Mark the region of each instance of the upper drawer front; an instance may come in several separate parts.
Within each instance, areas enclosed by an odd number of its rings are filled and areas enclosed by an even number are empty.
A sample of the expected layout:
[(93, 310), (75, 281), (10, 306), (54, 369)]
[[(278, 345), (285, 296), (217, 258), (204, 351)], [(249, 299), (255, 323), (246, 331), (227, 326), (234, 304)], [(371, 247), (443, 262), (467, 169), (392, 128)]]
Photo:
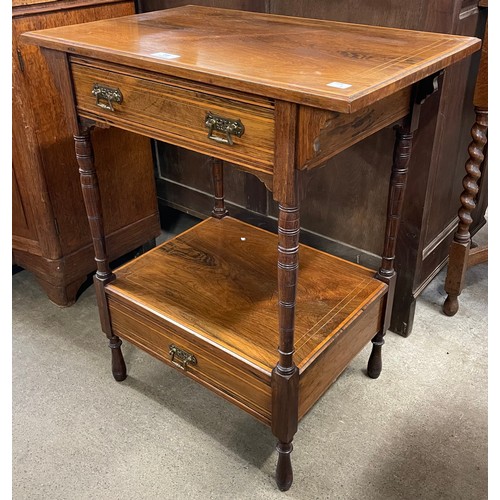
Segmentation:
[[(78, 110), (81, 115), (105, 121), (110, 124), (152, 137), (166, 142), (220, 158), (246, 167), (271, 173), (274, 155), (274, 104), (269, 100), (190, 82), (166, 78), (161, 76), (112, 66), (96, 68), (83, 61), (72, 60), (72, 72)], [(215, 117), (212, 121), (214, 125), (211, 132), (206, 122), (209, 114)], [(98, 89), (94, 90), (97, 83)]]

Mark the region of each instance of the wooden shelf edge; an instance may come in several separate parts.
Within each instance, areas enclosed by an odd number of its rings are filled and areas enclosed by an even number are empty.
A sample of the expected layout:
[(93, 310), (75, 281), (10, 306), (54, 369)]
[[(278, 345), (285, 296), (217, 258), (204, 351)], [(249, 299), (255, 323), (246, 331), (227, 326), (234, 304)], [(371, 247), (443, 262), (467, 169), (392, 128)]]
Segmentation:
[[(215, 229), (218, 235), (225, 232), (224, 224), (229, 228), (233, 239), (237, 239), (234, 233), (240, 230), (250, 239), (259, 240), (264, 238), (268, 253), (261, 266), (270, 266), (269, 247), (270, 243), (277, 244), (277, 238), (275, 234), (229, 217), (220, 221), (210, 218), (204, 220), (156, 248), (115, 270), (116, 280), (106, 285), (106, 293), (124, 304), (128, 303), (135, 311), (142, 311), (151, 319), (160, 324), (173, 326), (223, 352), (227, 355), (262, 373), (269, 375), (277, 360), (277, 304), (275, 327), (269, 328), (275, 321), (268, 318), (275, 313), (269, 299), (274, 284), (269, 279), (264, 292), (248, 287), (250, 298), (255, 300), (248, 311), (237, 310), (240, 303), (235, 302), (233, 309), (238, 311), (237, 319), (242, 320), (231, 333), (215, 337), (209, 326), (205, 329), (200, 325), (218, 325), (217, 333), (225, 328), (230, 333), (227, 323), (217, 323), (211, 316), (213, 308), (217, 308), (217, 298), (214, 294), (212, 309), (206, 307), (207, 303), (212, 304), (211, 300), (205, 300), (205, 306), (194, 312), (190, 308), (190, 314), (199, 314), (192, 323), (176, 310), (177, 302), (171, 302), (163, 309), (163, 297), (183, 292), (182, 288), (168, 290), (167, 284), (158, 278), (161, 288), (144, 278), (149, 285), (144, 285), (140, 273), (149, 268), (153, 260), (158, 266), (158, 260), (165, 249), (169, 249), (168, 255), (175, 253), (173, 245), (179, 241), (179, 252), (183, 253), (187, 235), (193, 241), (198, 242), (199, 233), (203, 232), (201, 239), (211, 236)], [(330, 261), (333, 267), (338, 266), (333, 273), (339, 274), (339, 267), (347, 270), (342, 291), (345, 295), (330, 296), (326, 286), (320, 283), (318, 291), (307, 290), (307, 302), (321, 309), (313, 312), (313, 317), (308, 319), (307, 329), (296, 339), (299, 355), (296, 362), (303, 370), (326, 349), (372, 304), (381, 300), (387, 289), (386, 285), (373, 277), (373, 271), (301, 244), (302, 251), (307, 249), (308, 253), (323, 264), (324, 274), (329, 274), (327, 265)], [(222, 258), (222, 264), (227, 275), (217, 275), (219, 282), (216, 286), (221, 290), (226, 290), (223, 281), (227, 276), (229, 291), (234, 284), (234, 275), (238, 273), (242, 255), (232, 248)], [(261, 307), (265, 309), (264, 323), (257, 323), (261, 331), (248, 325), (246, 314), (254, 315)], [(256, 269), (257, 275), (252, 277), (254, 285), (262, 278), (257, 253), (250, 258), (252, 269)], [(208, 274), (197, 278), (204, 283), (211, 282), (210, 268)], [(258, 337), (263, 344), (258, 348), (248, 349)], [(210, 259), (211, 255), (200, 251), (201, 259)], [(220, 300), (231, 300), (230, 295)], [(245, 280), (243, 273), (239, 286)], [(318, 298), (314, 299), (314, 293), (319, 293)], [(168, 280), (168, 272), (162, 279)], [(234, 252), (235, 260), (230, 262)], [(150, 259), (149, 263), (140, 261)], [(309, 277), (307, 271), (303, 278)]]

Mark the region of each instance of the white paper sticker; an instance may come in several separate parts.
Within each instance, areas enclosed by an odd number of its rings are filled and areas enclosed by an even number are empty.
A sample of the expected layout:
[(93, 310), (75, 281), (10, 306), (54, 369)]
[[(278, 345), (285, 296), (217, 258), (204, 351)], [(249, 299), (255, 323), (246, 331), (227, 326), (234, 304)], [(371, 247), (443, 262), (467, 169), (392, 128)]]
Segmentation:
[(167, 60), (175, 59), (180, 57), (180, 55), (173, 54), (164, 52), (159, 52), (151, 54), (151, 56), (156, 57)]
[(346, 89), (352, 86), (353, 85), (339, 82), (330, 82), (332, 83), (328, 83), (327, 86), (340, 89)]

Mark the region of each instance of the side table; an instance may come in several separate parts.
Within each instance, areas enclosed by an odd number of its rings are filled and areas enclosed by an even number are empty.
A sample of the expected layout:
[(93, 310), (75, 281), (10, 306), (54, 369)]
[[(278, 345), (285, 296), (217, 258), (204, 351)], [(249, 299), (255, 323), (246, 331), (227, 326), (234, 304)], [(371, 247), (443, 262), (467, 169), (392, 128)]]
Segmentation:
[[(395, 281), (394, 253), (414, 129), (418, 126), (420, 105), (436, 88), (439, 71), (479, 49), (479, 39), (210, 8), (185, 7), (27, 34), (24, 38), (43, 47), (57, 82), (68, 121), (72, 124), (86, 207), (94, 242), (98, 268), (95, 283), (102, 328), (110, 342), (113, 376), (120, 382), (127, 374), (120, 346), (123, 338), (185, 374), (270, 426), (278, 441), (277, 487), (286, 491), (292, 484), (291, 450), (298, 422), (370, 340), (374, 344), (368, 364), (368, 376), (378, 378), (382, 367), (381, 351), (389, 321)], [(214, 216), (115, 271), (110, 271), (103, 231), (101, 199), (92, 153), (90, 128), (104, 124), (132, 131), (214, 157), (212, 165), (215, 190)], [(394, 123), (396, 135), (388, 203), (384, 251), (380, 269), (376, 272), (300, 244), (299, 202), (308, 195), (306, 171), (320, 167), (331, 157), (369, 135)], [(280, 205), (277, 236), (227, 216), (224, 201), (221, 159), (259, 177)]]

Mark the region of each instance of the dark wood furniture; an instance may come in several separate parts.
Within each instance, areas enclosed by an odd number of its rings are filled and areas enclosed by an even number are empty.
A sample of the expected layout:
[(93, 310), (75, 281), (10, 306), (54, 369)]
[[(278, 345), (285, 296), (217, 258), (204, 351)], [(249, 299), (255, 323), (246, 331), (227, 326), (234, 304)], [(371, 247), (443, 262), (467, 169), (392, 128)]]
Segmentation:
[[(74, 302), (78, 290), (89, 274), (95, 272), (96, 266), (91, 238), (81, 192), (76, 162), (74, 158), (72, 130), (66, 121), (60, 102), (60, 97), (50, 77), (46, 62), (36, 46), (20, 46), (18, 37), (25, 31), (73, 24), (133, 14), (134, 6), (133, 1), (57, 0), (49, 2), (38, 2), (31, 0), (14, 0), (12, 13), (13, 67), (13, 95), (12, 234), (13, 262), (35, 274), (38, 282), (53, 302), (61, 306), (69, 306)], [(109, 258), (115, 259), (151, 241), (159, 235), (160, 230), (152, 164), (152, 152), (148, 139), (122, 130), (109, 128), (100, 130), (95, 135), (95, 146), (101, 186), (105, 194), (103, 208), (106, 215), (105, 231)]]
[[(417, 297), (447, 262), (449, 247), (457, 224), (456, 203), (462, 189), (463, 167), (463, 153), (470, 141), (469, 131), (474, 119), (471, 102), (479, 58), (478, 54), (452, 65), (440, 81), (441, 97), (438, 93), (429, 98), (422, 110), (425, 125), (416, 131), (414, 141), (417, 146), (411, 161), (408, 192), (403, 208), (401, 226), (398, 238), (395, 265), (399, 275), (390, 329), (406, 337), (411, 331)], [(388, 126), (327, 161), (327, 167), (315, 173), (309, 185), (314, 195), (306, 197), (301, 207), (302, 241), (328, 252), (370, 267), (376, 266), (382, 253), (385, 218), (384, 195), (389, 188), (384, 169), (390, 159), (393, 135)], [(194, 4), (391, 27), (483, 37), (486, 16), (474, 0), (372, 0), (368, 2), (358, 0), (153, 0), (138, 0), (139, 12)], [(168, 206), (201, 217), (210, 216), (212, 183), (206, 164), (208, 160), (205, 156), (165, 143), (158, 143), (155, 148), (158, 166), (157, 187), (160, 206)], [(236, 170), (226, 162), (224, 168), (227, 204), (233, 214), (246, 221), (276, 231), (279, 207), (255, 176)], [(487, 179), (483, 179), (484, 189), (479, 193), (470, 231), (473, 235), (485, 222)]]
[[(458, 298), (464, 287), (467, 268), (487, 261), (488, 255), (488, 246), (477, 246), (471, 249), (471, 238), (470, 227), (473, 221), (472, 213), (475, 208), (479, 190), (479, 183), (485, 161), (485, 150), (487, 142), (488, 120), (488, 42), (487, 29), (482, 46), (480, 66), (476, 83), (473, 101), (474, 110), (476, 114), (476, 119), (471, 131), (472, 141), (468, 148), (469, 157), (465, 165), (466, 175), (463, 180), (463, 191), (460, 197), (461, 206), (458, 212), (459, 222), (450, 250), (445, 289), (447, 296), (443, 305), (443, 312), (451, 317), (457, 313), (459, 306)], [(482, 0), (482, 6), (487, 7), (487, 0)]]
[[(377, 379), (382, 369), (381, 350), (390, 319), (395, 287), (394, 254), (414, 131), (418, 124), (421, 105), (436, 89), (439, 71), (479, 49), (479, 39), (199, 7), (185, 7), (124, 18), (27, 34), (26, 40), (41, 45), (57, 79), (66, 115), (73, 128), (83, 190), (99, 268), (95, 280), (102, 328), (110, 340), (113, 376), (120, 381), (126, 377), (126, 367), (120, 348), (122, 337), (219, 394), (271, 427), (278, 441), (277, 485), (284, 491), (292, 484), (291, 452), (293, 438), (300, 420), (370, 339), (373, 343), (367, 374)], [(103, 122), (212, 156), (215, 200), (212, 217), (115, 271), (110, 271), (103, 231), (103, 217), (89, 130)], [(387, 210), (382, 262), (378, 273), (299, 243), (299, 202), (308, 194), (307, 179), (328, 159), (389, 124), (395, 124), (396, 134)], [(225, 215), (222, 159), (260, 178), (279, 205), (277, 236)]]

